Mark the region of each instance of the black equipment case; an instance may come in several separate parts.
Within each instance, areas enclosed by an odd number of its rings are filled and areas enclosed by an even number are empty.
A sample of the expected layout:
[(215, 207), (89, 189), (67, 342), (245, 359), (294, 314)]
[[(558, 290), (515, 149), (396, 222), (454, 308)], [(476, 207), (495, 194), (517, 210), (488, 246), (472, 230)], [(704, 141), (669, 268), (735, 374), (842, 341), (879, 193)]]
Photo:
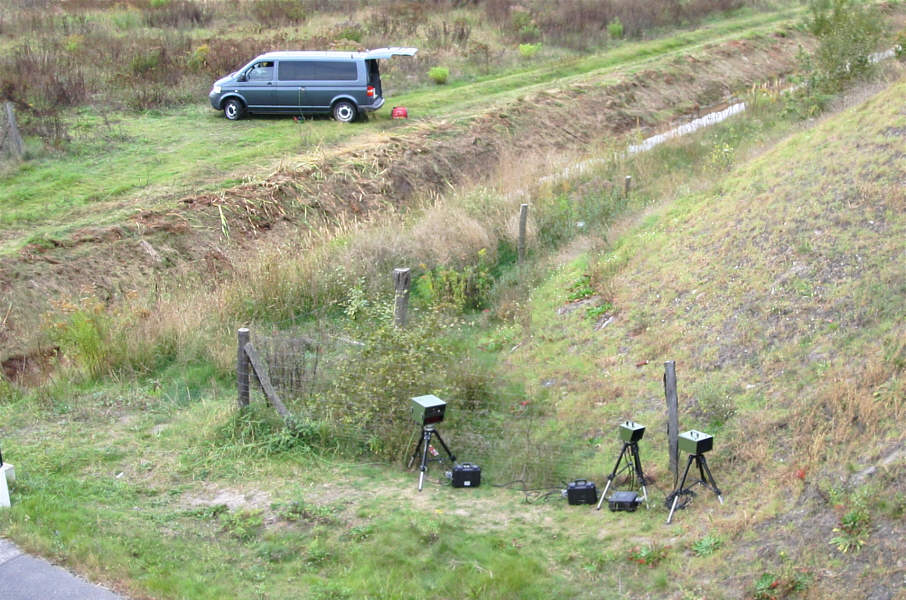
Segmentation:
[(582, 479), (578, 479), (567, 484), (567, 497), (569, 505), (592, 504), (596, 504), (598, 500), (595, 483)]
[(453, 466), (452, 473), (452, 487), (456, 488), (469, 487), (479, 487), (481, 479), (481, 468), (477, 465), (469, 463), (461, 463)]
[(608, 506), (611, 511), (627, 511), (631, 512), (635, 511), (638, 505), (639, 501), (637, 492), (629, 491), (617, 491), (612, 494), (608, 501)]

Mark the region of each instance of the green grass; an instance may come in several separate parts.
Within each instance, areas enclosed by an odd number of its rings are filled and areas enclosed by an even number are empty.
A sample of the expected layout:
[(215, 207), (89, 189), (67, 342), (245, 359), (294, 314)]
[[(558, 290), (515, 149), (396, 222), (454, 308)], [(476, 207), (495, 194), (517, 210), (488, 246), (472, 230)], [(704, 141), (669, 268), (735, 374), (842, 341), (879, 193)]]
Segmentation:
[[(561, 441), (596, 430), (589, 458), (574, 456), (565, 463), (571, 475), (602, 479), (620, 445), (606, 425), (632, 415), (649, 425), (641, 458), (656, 481), (649, 489), (653, 507), (630, 515), (567, 506), (562, 499), (530, 505), (516, 489), (498, 488), (503, 460), (487, 463), (482, 487), (471, 491), (428, 486), (422, 494), (415, 491), (416, 476), (394, 465), (351, 463), (298, 446), (268, 453), (222, 433), (234, 418), (232, 386), (208, 370), (186, 372), (174, 367), (154, 380), (52, 388), (0, 403), (5, 457), (18, 467), (12, 509), (0, 514), (0, 531), (26, 548), (72, 566), (82, 574), (134, 595), (201, 598), (237, 597), (388, 598), (478, 597), (501, 598), (595, 597), (605, 588), (627, 597), (676, 593), (718, 594), (728, 568), (743, 573), (752, 562), (748, 532), (761, 545), (773, 527), (751, 528), (748, 514), (766, 522), (786, 508), (784, 486), (768, 484), (777, 464), (727, 460), (767, 443), (769, 456), (787, 447), (749, 439), (737, 415), (724, 426), (710, 464), (729, 501), (723, 506), (705, 492), (667, 528), (659, 499), (670, 484), (662, 451), (660, 361), (679, 358), (685, 425), (695, 425), (693, 401), (730, 394), (740, 379), (775, 399), (767, 408), (754, 394), (736, 408), (753, 422), (766, 408), (784, 419), (797, 409), (794, 396), (783, 387), (803, 374), (803, 355), (829, 334), (842, 356), (895, 328), (883, 306), (899, 288), (877, 287), (874, 274), (839, 285), (838, 296), (858, 298), (868, 322), (843, 345), (836, 332), (799, 334), (807, 318), (786, 325), (793, 338), (766, 345), (764, 324), (747, 343), (763, 344), (758, 366), (741, 359), (724, 378), (710, 368), (711, 331), (721, 331), (733, 304), (751, 297), (770, 298), (761, 278), (736, 279), (733, 267), (745, 256), (764, 263), (752, 273), (770, 272), (783, 245), (770, 239), (799, 239), (773, 219), (804, 211), (825, 230), (848, 214), (843, 203), (828, 215), (832, 186), (793, 204), (784, 190), (829, 185), (806, 175), (814, 160), (829, 171), (851, 141), (854, 125), (875, 144), (893, 147), (881, 130), (898, 119), (889, 98), (902, 93), (902, 84), (864, 107), (790, 139), (749, 162), (744, 157), (759, 146), (736, 145), (741, 165), (715, 189), (668, 196), (604, 254), (582, 251), (552, 264), (542, 285), (531, 296), (529, 322), (514, 335), (526, 345), (513, 352), (508, 345), (497, 358), (498, 368), (525, 380), (533, 401), (550, 404), (548, 426)], [(739, 593), (756, 587), (757, 573), (781, 573), (795, 585), (819, 586), (798, 568), (827, 568), (798, 527), (783, 542), (790, 559), (763, 558), (750, 579), (732, 584)], [(610, 284), (618, 321), (596, 334), (580, 313), (559, 317), (555, 309), (569, 302), (570, 288), (585, 278)], [(707, 157), (707, 149), (733, 140), (747, 125), (730, 123), (712, 132), (663, 148), (663, 156), (678, 153), (676, 173), (663, 173), (671, 188), (693, 166), (688, 157)], [(902, 267), (886, 260), (901, 235), (882, 242), (873, 234), (876, 257), (864, 258), (865, 273), (878, 272), (887, 283), (902, 277)], [(843, 226), (834, 236), (848, 252), (862, 251), (866, 230)], [(638, 179), (639, 206), (653, 203), (654, 184)], [(879, 211), (893, 234), (904, 226), (899, 212)], [(810, 314), (812, 298), (791, 291), (787, 300)], [(547, 379), (569, 383), (544, 395), (531, 391)], [(817, 530), (824, 551), (833, 550), (833, 520), (825, 532)], [(789, 126), (778, 120), (760, 132), (770, 140)], [(473, 334), (514, 336), (506, 323)], [(816, 240), (811, 251), (823, 255), (837, 245)], [(865, 553), (879, 540), (875, 535), (864, 535)], [(737, 320), (740, 336), (757, 322)], [(780, 360), (790, 374), (777, 374), (775, 365)], [(752, 198), (775, 203), (767, 211)], [(814, 157), (814, 144), (827, 156)]]
[[(205, 103), (158, 112), (105, 115), (86, 108), (70, 120), (75, 134), (71, 146), (62, 154), (42, 154), (1, 178), (0, 253), (17, 252), (25, 243), (61, 239), (74, 229), (113, 223), (150, 208), (173, 203), (174, 198), (204, 190), (220, 189), (246, 179), (259, 180), (274, 170), (280, 160), (316, 159), (321, 151), (344, 141), (368, 142), (375, 135), (398, 134), (409, 129), (389, 119), (387, 110), (377, 113), (367, 125), (344, 126), (325, 119), (297, 123), (287, 117), (255, 118), (228, 124)], [(433, 118), (466, 119), (554, 86), (566, 87), (582, 81), (641, 71), (653, 64), (733, 38), (768, 34), (792, 23), (801, 13), (800, 7), (775, 12), (746, 14), (710, 24), (699, 29), (655, 40), (623, 44), (609, 51), (587, 57), (559, 60), (467, 81), (454, 81), (441, 88), (417, 90), (388, 99), (388, 103), (405, 105), (416, 119)]]
[[(149, 379), (73, 380), (63, 377), (34, 391), (19, 390), (0, 399), (4, 457), (16, 465), (13, 508), (0, 513), (0, 533), (89, 577), (138, 597), (484, 598), (749, 596), (782, 580), (791, 592), (846, 598), (855, 586), (898, 585), (895, 549), (903, 533), (900, 459), (879, 480), (884, 506), (867, 508), (873, 531), (859, 531), (860, 553), (841, 555), (833, 530), (848, 518), (835, 513), (834, 501), (859, 496), (833, 490), (852, 474), (902, 444), (906, 334), (899, 315), (906, 290), (901, 241), (906, 237), (899, 169), (893, 168), (906, 125), (897, 100), (906, 92), (902, 82), (864, 104), (802, 130), (766, 109), (686, 140), (678, 140), (630, 163), (568, 181), (542, 194), (536, 202), (551, 214), (547, 246), (535, 248), (534, 263), (500, 269), (501, 281), (515, 274), (535, 277), (508, 319), (469, 315), (459, 349), (480, 346), (482, 362), (502, 378), (500, 397), (518, 390), (541, 417), (525, 438), (513, 437), (509, 454), (488, 457), (483, 486), (469, 491), (429, 485), (415, 492), (416, 475), (394, 464), (348, 462), (304, 445), (272, 443), (265, 424), (248, 428), (238, 421), (231, 381), (208, 364), (158, 366)], [(642, 451), (653, 509), (624, 514), (568, 506), (556, 496), (545, 504), (505, 487), (507, 468), (535, 459), (555, 465), (557, 478), (590, 477), (601, 482), (620, 447), (612, 426), (629, 416), (649, 425)], [(715, 426), (716, 448), (708, 458), (727, 501), (723, 506), (704, 489), (672, 525), (659, 501), (672, 483), (666, 468), (662, 377), (663, 360), (677, 360), (683, 428)], [(569, 303), (578, 280), (604, 295), (613, 305), (615, 320), (599, 332), (581, 311), (558, 315), (557, 309)], [(632, 202), (610, 213), (600, 208), (611, 197), (600, 191), (615, 169), (632, 168), (634, 186)], [(735, 166), (727, 173), (708, 167), (707, 160), (714, 148), (733, 147)], [(597, 215), (595, 236), (582, 236), (572, 228), (578, 216)], [(611, 243), (580, 244), (583, 237), (599, 238), (616, 218), (624, 221)], [(513, 422), (518, 405), (496, 407), (484, 417)], [(561, 446), (517, 445), (538, 438)], [(806, 481), (791, 474), (793, 468), (808, 466)]]
[[(128, 390), (116, 386), (73, 394), (75, 418), (61, 425), (59, 409), (25, 409), (42, 424), (25, 439), (5, 443), (6, 457), (16, 457), (17, 473), (14, 508), (0, 515), (0, 529), (28, 549), (78, 567), (80, 572), (134, 594), (196, 598), (249, 597), (262, 592), (272, 597), (305, 597), (426, 598), (441, 596), (512, 598), (546, 598), (552, 588), (576, 598), (595, 597), (589, 586), (605, 570), (626, 571), (620, 556), (602, 556), (596, 549), (595, 525), (603, 520), (622, 527), (611, 515), (559, 505), (527, 506), (520, 503), (521, 493), (489, 486), (457, 492), (430, 484), (422, 495), (414, 491), (415, 476), (392, 468), (319, 461), (293, 452), (274, 456), (265, 464), (240, 450), (200, 471), (193, 468), (197, 454), (214, 450), (208, 437), (211, 426), (230, 418), (229, 389), (218, 389), (188, 405), (169, 396), (155, 399), (154, 386)], [(550, 532), (535, 525), (552, 511), (558, 528), (574, 528), (582, 533), (549, 543)], [(233, 491), (230, 501), (250, 502), (251, 506), (224, 507), (223, 490)], [(475, 503), (498, 511), (491, 521), (481, 518)], [(569, 577), (563, 574), (576, 561), (584, 570)]]

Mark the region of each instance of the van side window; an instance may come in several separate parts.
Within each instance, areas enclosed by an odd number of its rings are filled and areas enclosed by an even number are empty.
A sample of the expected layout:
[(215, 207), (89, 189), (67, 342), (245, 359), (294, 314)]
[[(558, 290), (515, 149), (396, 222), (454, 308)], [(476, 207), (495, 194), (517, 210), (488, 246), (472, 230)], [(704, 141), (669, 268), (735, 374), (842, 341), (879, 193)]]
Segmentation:
[(308, 61), (298, 61), (280, 60), (278, 67), (278, 79), (282, 81), (302, 81), (315, 79), (315, 63)]
[(248, 71), (247, 78), (250, 81), (269, 81), (273, 79), (274, 69), (274, 65), (273, 61), (264, 61), (257, 63)]
[(358, 78), (356, 61), (319, 61), (315, 63), (315, 70), (314, 79), (319, 80), (341, 81), (354, 80)]

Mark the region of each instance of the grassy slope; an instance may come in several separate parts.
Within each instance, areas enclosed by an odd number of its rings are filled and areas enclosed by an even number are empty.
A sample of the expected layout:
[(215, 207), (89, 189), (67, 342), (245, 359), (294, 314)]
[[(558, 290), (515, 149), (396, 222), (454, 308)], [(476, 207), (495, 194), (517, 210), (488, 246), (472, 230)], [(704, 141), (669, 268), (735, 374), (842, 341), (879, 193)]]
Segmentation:
[[(263, 460), (260, 439), (236, 439), (228, 428), (232, 392), (210, 385), (205, 371), (178, 378), (165, 374), (145, 389), (89, 388), (49, 396), (46, 401), (0, 405), (5, 441), (19, 469), (14, 508), (0, 519), (0, 530), (30, 548), (79, 566), (81, 571), (140, 597), (297, 597), (439, 597), (595, 597), (744, 597), (762, 573), (781, 575), (807, 568), (812, 598), (853, 597), (853, 590), (892, 592), (904, 574), (896, 564), (903, 526), (903, 460), (891, 452), (902, 447), (905, 338), (902, 317), (906, 290), (904, 198), (899, 150), (906, 122), (898, 103), (906, 88), (902, 82), (875, 98), (794, 137), (731, 173), (719, 188), (655, 210), (603, 255), (580, 255), (532, 295), (533, 316), (506, 368), (530, 382), (560, 381), (556, 410), (563, 423), (610, 436), (608, 424), (630, 415), (650, 426), (642, 451), (646, 469), (656, 477), (655, 501), (670, 484), (663, 458), (661, 362), (678, 360), (683, 428), (699, 427), (717, 435), (710, 463), (728, 501), (724, 507), (704, 493), (667, 528), (663, 508), (626, 517), (556, 505), (524, 505), (519, 493), (485, 486), (469, 495), (431, 488), (415, 494), (413, 476), (388, 469), (291, 454)], [(875, 499), (862, 553), (843, 556), (829, 544), (839, 516), (833, 504), (851, 502), (852, 473), (891, 455), (894, 459), (869, 481)], [(581, 312), (556, 316), (575, 277), (588, 270), (614, 301), (614, 322), (596, 333)], [(625, 559), (631, 547), (670, 547), (659, 568), (638, 567)], [(710, 557), (698, 557), (689, 548), (708, 534), (721, 538), (724, 546)], [(227, 515), (205, 507), (222, 503), (236, 507)], [(602, 446), (608, 469), (617, 443)]]
[[(114, 222), (141, 209), (173, 201), (174, 196), (209, 188), (219, 188), (272, 171), (276, 157), (298, 156), (346, 140), (362, 142), (375, 132), (400, 132), (400, 124), (389, 120), (387, 111), (380, 112), (365, 129), (321, 121), (299, 127), (287, 118), (261, 118), (228, 125), (208, 107), (193, 106), (162, 114), (155, 113), (107, 120), (89, 111), (77, 119), (79, 134), (72, 154), (32, 161), (13, 174), (4, 177), (0, 201), (4, 208), (0, 221), (0, 247), (4, 253), (18, 250), (26, 242), (76, 227)], [(539, 90), (566, 85), (578, 78), (603, 78), (612, 73), (643, 70), (652, 60), (669, 58), (735, 37), (770, 32), (801, 14), (800, 7), (774, 13), (752, 14), (722, 20), (688, 33), (657, 40), (626, 44), (603, 54), (533, 66), (518, 71), (428, 90), (420, 90), (391, 98), (392, 103), (406, 105), (412, 115), (461, 119), (485, 113), (494, 102), (502, 102)]]
[[(616, 307), (613, 323), (599, 333), (591, 332), (576, 315), (570, 323), (552, 316), (552, 304), (561, 303), (577, 269), (567, 269), (552, 285), (559, 294), (537, 307), (534, 344), (511, 362), (543, 379), (569, 382), (570, 395), (560, 405), (561, 420), (604, 423), (632, 416), (653, 426), (652, 442), (662, 448), (663, 401), (660, 380), (663, 360), (677, 360), (680, 381), (681, 429), (698, 428), (717, 434), (711, 465), (730, 502), (720, 510), (709, 497), (662, 536), (688, 536), (689, 521), (707, 514), (710, 526), (700, 522), (690, 529), (717, 532), (735, 542), (722, 557), (740, 573), (730, 584), (746, 587), (762, 572), (777, 574), (798, 567), (825, 573), (814, 582), (815, 597), (847, 597), (852, 581), (857, 589), (891, 593), (901, 580), (890, 557), (874, 567), (866, 555), (846, 559), (830, 545), (839, 516), (853, 505), (854, 473), (889, 458), (888, 468), (861, 493), (876, 494), (870, 531), (864, 535), (866, 554), (882, 558), (900, 543), (904, 497), (897, 487), (903, 476), (904, 379), (906, 283), (904, 195), (899, 150), (906, 120), (896, 100), (906, 88), (902, 82), (871, 100), (789, 140), (733, 172), (715, 192), (685, 197), (675, 205), (654, 213), (590, 269), (605, 281)], [(720, 583), (702, 586), (707, 596), (730, 594)], [(695, 565), (705, 578), (720, 567)], [(796, 514), (787, 513), (790, 498), (800, 507)], [(576, 362), (552, 358), (576, 353)]]

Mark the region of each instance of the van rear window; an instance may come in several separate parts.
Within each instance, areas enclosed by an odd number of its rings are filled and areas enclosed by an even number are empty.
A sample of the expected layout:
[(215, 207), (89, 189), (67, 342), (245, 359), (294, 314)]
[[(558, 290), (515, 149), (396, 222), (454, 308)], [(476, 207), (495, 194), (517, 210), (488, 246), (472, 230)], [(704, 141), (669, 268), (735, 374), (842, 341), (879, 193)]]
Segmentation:
[(309, 80), (348, 81), (358, 79), (357, 68), (355, 61), (291, 61), (285, 60), (279, 62), (278, 73), (278, 79), (282, 81)]

